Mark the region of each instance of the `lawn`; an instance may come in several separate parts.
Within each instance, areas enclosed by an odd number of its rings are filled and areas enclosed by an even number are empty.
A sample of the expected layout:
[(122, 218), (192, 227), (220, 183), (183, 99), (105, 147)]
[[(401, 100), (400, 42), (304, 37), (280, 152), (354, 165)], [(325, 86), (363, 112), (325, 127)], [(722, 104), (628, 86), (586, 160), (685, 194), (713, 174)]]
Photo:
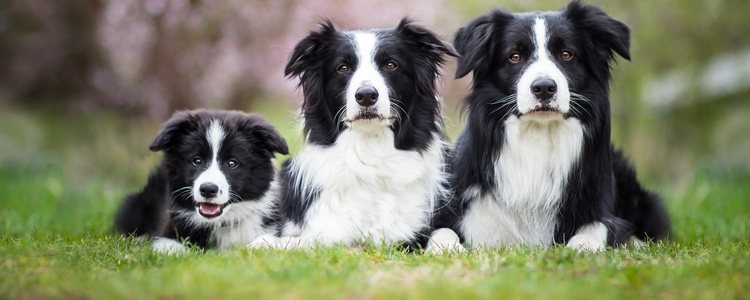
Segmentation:
[[(339, 248), (286, 251), (235, 249), (223, 252), (192, 252), (177, 257), (152, 254), (147, 243), (110, 234), (113, 213), (121, 197), (139, 186), (158, 157), (144, 150), (159, 124), (139, 119), (128, 119), (102, 114), (90, 117), (56, 119), (44, 114), (4, 114), (0, 115), (0, 222), (0, 298), (20, 299), (29, 298), (316, 298), (567, 298), (598, 299), (602, 298), (731, 299), (747, 298), (750, 278), (750, 176), (698, 170), (681, 180), (663, 180), (646, 183), (665, 196), (674, 225), (674, 240), (640, 249), (613, 249), (597, 254), (579, 254), (561, 247), (549, 249), (512, 248), (439, 256), (406, 253), (394, 248), (345, 249)], [(288, 124), (285, 112), (273, 118), (275, 124)], [(280, 128), (288, 135), (297, 130), (291, 124)]]

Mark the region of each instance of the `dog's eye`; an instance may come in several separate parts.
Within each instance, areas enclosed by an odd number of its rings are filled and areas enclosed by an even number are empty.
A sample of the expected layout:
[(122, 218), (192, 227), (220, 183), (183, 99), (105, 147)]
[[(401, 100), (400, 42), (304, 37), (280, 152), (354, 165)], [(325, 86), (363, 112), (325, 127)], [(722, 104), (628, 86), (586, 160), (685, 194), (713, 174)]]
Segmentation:
[(346, 74), (350, 73), (351, 70), (349, 66), (345, 64), (342, 64), (337, 67), (337, 72), (341, 74)]
[(203, 162), (201, 158), (197, 157), (192, 160), (192, 164), (195, 166), (199, 166), (202, 165)]
[(384, 69), (387, 71), (393, 71), (397, 69), (398, 67), (398, 66), (395, 62), (391, 61), (389, 61), (384, 65)]
[(570, 61), (573, 57), (573, 56), (572, 52), (565, 50), (561, 52), (560, 57), (562, 60), (566, 61)]
[(514, 53), (510, 55), (509, 60), (511, 63), (515, 63), (514, 64), (519, 62), (522, 61), (523, 57), (518, 53)]
[(238, 162), (236, 160), (232, 159), (228, 161), (227, 160), (227, 165), (230, 169), (234, 169), (238, 167)]

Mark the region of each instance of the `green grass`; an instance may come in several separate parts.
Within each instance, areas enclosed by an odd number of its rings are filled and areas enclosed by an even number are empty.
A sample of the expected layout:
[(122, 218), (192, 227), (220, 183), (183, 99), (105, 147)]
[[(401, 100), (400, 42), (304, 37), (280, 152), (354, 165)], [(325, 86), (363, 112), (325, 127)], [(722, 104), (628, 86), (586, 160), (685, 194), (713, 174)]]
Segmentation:
[[(106, 115), (80, 119), (75, 122), (36, 115), (7, 119), (0, 117), (0, 148), (8, 151), (0, 161), (0, 299), (47, 298), (365, 298), (469, 298), (583, 298), (746, 299), (750, 280), (750, 176), (745, 175), (700, 172), (655, 187), (667, 198), (675, 235), (672, 241), (639, 249), (614, 249), (598, 254), (579, 254), (561, 247), (546, 249), (512, 248), (456, 254), (443, 257), (407, 253), (388, 247), (357, 249), (335, 248), (292, 251), (250, 250), (241, 247), (227, 251), (193, 251), (183, 256), (165, 256), (150, 252), (148, 243), (110, 235), (112, 216), (121, 196), (138, 187), (158, 157), (144, 150), (158, 124), (143, 120), (128, 120)], [(285, 113), (277, 113), (282, 117), (272, 117), (284, 132), (294, 130), (284, 119)]]

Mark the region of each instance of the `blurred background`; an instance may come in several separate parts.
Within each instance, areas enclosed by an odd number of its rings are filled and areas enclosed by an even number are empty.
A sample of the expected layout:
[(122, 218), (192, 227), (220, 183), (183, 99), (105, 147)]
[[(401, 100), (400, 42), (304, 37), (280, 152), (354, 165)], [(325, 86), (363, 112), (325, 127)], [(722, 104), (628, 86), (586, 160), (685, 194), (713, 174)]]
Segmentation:
[[(450, 41), (456, 29), (494, 8), (522, 11), (559, 9), (568, 2), (541, 0), (388, 1), (256, 0), (201, 1), (197, 0), (0, 0), (0, 217), (4, 231), (19, 231), (44, 221), (71, 227), (58, 229), (80, 231), (60, 220), (96, 216), (106, 221), (121, 195), (138, 188), (160, 157), (146, 149), (161, 124), (174, 110), (194, 108), (235, 109), (262, 113), (285, 134), (294, 150), (301, 144), (295, 113), (301, 99), (295, 80), (283, 78), (283, 68), (293, 46), (325, 16), (342, 28), (391, 27), (406, 15)], [(735, 184), (750, 184), (750, 107), (746, 99), (750, 94), (750, 0), (686, 0), (640, 1), (589, 0), (632, 27), (632, 63), (621, 59), (613, 71), (613, 139), (634, 161), (646, 184), (673, 199), (702, 194), (705, 178), (726, 178)], [(454, 61), (448, 63), (441, 84), (450, 139), (454, 140), (462, 125), (461, 104), (470, 83), (468, 79), (453, 80)], [(48, 201), (34, 206), (35, 212), (23, 212), (25, 204)], [(39, 213), (39, 208), (48, 209), (49, 214)]]

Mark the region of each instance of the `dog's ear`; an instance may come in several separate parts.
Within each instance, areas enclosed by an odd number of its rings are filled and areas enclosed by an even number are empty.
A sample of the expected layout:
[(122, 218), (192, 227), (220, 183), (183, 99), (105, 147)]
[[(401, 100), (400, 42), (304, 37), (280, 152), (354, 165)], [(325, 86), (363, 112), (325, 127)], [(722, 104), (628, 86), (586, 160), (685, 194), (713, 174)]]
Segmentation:
[(453, 44), (459, 55), (456, 74), (456, 78), (460, 78), (466, 76), (469, 72), (478, 70), (488, 65), (492, 56), (493, 52), (492, 38), (494, 33), (509, 20), (513, 18), (511, 14), (501, 11), (495, 11), (487, 15), (477, 18), (468, 25), (459, 29), (455, 35)]
[(162, 151), (168, 148), (177, 142), (179, 136), (183, 135), (195, 128), (197, 114), (193, 111), (179, 111), (174, 113), (170, 119), (162, 125), (161, 129), (149, 147), (150, 151)]
[(336, 35), (337, 30), (331, 21), (326, 19), (320, 24), (320, 28), (316, 31), (310, 32), (307, 37), (306, 37), (296, 45), (285, 69), (285, 76), (289, 77), (298, 76), (308, 70), (312, 69), (317, 61), (315, 58), (315, 54), (326, 40)]
[(279, 153), (285, 155), (289, 154), (288, 146), (286, 141), (276, 129), (272, 125), (259, 115), (251, 114), (246, 115), (246, 121), (242, 129), (242, 131), (253, 136), (264, 144), (269, 153), (273, 156), (273, 153)]
[(458, 55), (453, 47), (441, 40), (436, 33), (424, 27), (414, 24), (412, 20), (408, 18), (403, 18), (396, 28), (396, 32), (405, 38), (404, 40), (415, 45), (426, 54), (431, 63), (436, 65), (440, 65), (444, 63), (447, 56), (457, 57)]
[(620, 21), (613, 19), (600, 8), (593, 5), (585, 5), (578, 1), (573, 1), (564, 10), (563, 15), (585, 31), (590, 34), (590, 40), (596, 47), (607, 50), (610, 59), (614, 57), (613, 52), (618, 54), (624, 58), (630, 61), (630, 31), (627, 25)]

